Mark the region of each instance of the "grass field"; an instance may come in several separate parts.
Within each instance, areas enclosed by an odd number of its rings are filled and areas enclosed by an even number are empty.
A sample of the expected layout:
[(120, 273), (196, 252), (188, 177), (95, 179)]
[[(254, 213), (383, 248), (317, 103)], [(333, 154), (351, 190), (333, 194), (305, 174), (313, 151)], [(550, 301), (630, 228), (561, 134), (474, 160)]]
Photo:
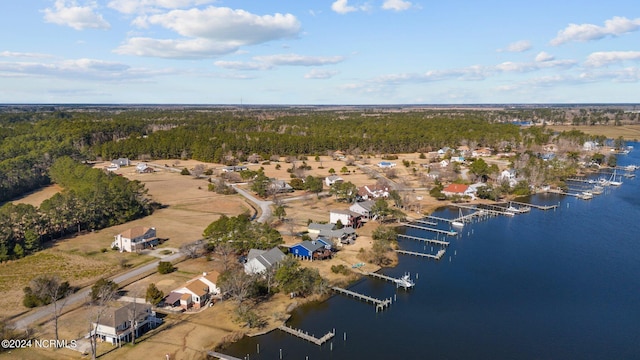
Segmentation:
[(547, 125), (547, 127), (556, 131), (563, 131), (578, 130), (591, 135), (601, 135), (611, 139), (615, 139), (621, 136), (628, 141), (636, 141), (640, 139), (640, 125), (626, 125), (620, 126), (604, 125), (584, 126), (562, 125)]

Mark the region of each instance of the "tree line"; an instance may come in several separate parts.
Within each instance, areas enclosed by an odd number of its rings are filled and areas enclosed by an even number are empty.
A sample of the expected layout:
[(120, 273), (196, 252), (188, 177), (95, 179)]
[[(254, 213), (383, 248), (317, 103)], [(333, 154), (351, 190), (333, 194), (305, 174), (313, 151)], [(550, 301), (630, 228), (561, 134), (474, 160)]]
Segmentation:
[(133, 220), (151, 213), (154, 205), (148, 199), (144, 185), (137, 181), (130, 181), (123, 177), (101, 171), (80, 163), (68, 157), (61, 157), (54, 162), (49, 171), (52, 180), (63, 187), (64, 191), (46, 200), (38, 207), (26, 204), (6, 204), (0, 208), (0, 261), (19, 258), (39, 250), (45, 241), (63, 237), (73, 233), (96, 230)]

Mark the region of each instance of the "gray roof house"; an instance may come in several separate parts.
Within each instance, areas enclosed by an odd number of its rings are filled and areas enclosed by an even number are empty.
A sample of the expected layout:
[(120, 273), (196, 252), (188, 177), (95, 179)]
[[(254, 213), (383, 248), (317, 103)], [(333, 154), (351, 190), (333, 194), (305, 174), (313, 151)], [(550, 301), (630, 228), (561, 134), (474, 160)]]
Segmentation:
[(349, 209), (350, 210), (361, 215), (365, 218), (370, 218), (371, 209), (375, 203), (375, 201), (371, 200), (367, 200), (369, 201), (358, 202), (354, 203)]
[(276, 265), (285, 258), (285, 254), (281, 250), (275, 247), (267, 251), (255, 249), (251, 249), (247, 257), (247, 261), (244, 265), (245, 273), (249, 274), (249, 275), (263, 272), (271, 268)]
[(129, 159), (127, 158), (118, 158), (120, 159), (115, 159), (110, 162), (121, 167), (131, 165), (131, 163)]
[[(93, 322), (92, 335), (96, 336), (114, 345), (129, 341), (133, 330), (137, 337), (150, 329), (154, 328), (163, 321), (155, 317), (155, 313), (151, 309), (151, 305), (139, 303), (129, 303), (123, 306), (108, 308), (106, 312), (102, 315), (97, 323)], [(135, 322), (132, 330), (131, 321), (135, 312)]]

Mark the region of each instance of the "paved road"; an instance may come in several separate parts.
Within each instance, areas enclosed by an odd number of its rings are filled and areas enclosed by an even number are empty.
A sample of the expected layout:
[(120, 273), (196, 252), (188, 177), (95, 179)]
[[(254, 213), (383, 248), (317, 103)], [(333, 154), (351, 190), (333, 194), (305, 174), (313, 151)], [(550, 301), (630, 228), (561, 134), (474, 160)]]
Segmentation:
[(256, 198), (248, 192), (237, 186), (237, 184), (230, 185), (235, 189), (237, 193), (246, 198), (250, 201), (257, 205), (261, 210), (261, 214), (256, 221), (263, 223), (267, 221), (272, 215), (272, 212), (270, 207), (273, 203), (272, 201), (268, 201), (260, 200)]
[[(45, 318), (52, 317), (53, 310), (53, 306), (51, 305), (39, 309), (15, 321), (15, 327), (18, 329), (25, 329), (30, 325), (36, 322), (41, 321)], [(113, 278), (112, 280), (117, 283), (121, 283), (135, 277), (137, 277), (143, 274), (157, 269), (159, 260), (134, 269)], [(69, 296), (66, 302), (65, 307), (71, 306), (79, 302), (84, 302), (89, 298), (90, 288), (86, 288)], [(182, 253), (176, 253), (164, 257), (162, 261), (173, 261), (181, 257)]]

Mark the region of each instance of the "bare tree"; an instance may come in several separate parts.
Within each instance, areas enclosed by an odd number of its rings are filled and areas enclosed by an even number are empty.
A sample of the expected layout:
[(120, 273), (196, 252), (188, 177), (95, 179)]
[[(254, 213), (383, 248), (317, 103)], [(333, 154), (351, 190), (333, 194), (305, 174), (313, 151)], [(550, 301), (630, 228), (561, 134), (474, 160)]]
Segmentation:
[(202, 241), (195, 241), (197, 242), (193, 242), (185, 244), (180, 247), (180, 251), (184, 254), (189, 258), (194, 259), (199, 257), (202, 255), (204, 247)]
[(98, 298), (94, 301), (89, 300), (89, 304), (93, 307), (93, 311), (90, 315), (89, 329), (90, 333), (90, 340), (92, 360), (95, 360), (97, 356), (97, 331), (98, 325), (102, 316), (108, 307), (108, 303), (114, 300), (117, 294), (117, 288), (109, 285), (97, 287), (95, 293)]
[(238, 267), (238, 268), (230, 270), (224, 278), (220, 285), (222, 291), (226, 293), (236, 301), (239, 306), (249, 296), (251, 287), (255, 280), (252, 276), (246, 274), (242, 268)]
[(232, 258), (235, 253), (235, 249), (227, 241), (216, 246), (216, 253), (217, 253), (221, 256), (221, 260), (223, 268), (223, 271), (227, 271), (230, 267)]
[(140, 289), (137, 289), (132, 293), (133, 297), (133, 306), (129, 307), (128, 312), (129, 322), (131, 333), (131, 344), (135, 346), (135, 341), (137, 333), (137, 328), (138, 328), (137, 324), (139, 315), (138, 310), (138, 305), (137, 298), (140, 294)]
[(63, 308), (66, 303), (68, 295), (72, 294), (72, 290), (68, 282), (64, 282), (56, 275), (42, 274), (31, 280), (29, 288), (30, 292), (45, 303), (50, 303), (52, 307), (55, 335), (56, 340), (59, 340), (58, 329), (58, 320)]
[(191, 172), (191, 173), (194, 177), (198, 178), (204, 173), (206, 169), (204, 164), (198, 164), (196, 165), (195, 165)]

